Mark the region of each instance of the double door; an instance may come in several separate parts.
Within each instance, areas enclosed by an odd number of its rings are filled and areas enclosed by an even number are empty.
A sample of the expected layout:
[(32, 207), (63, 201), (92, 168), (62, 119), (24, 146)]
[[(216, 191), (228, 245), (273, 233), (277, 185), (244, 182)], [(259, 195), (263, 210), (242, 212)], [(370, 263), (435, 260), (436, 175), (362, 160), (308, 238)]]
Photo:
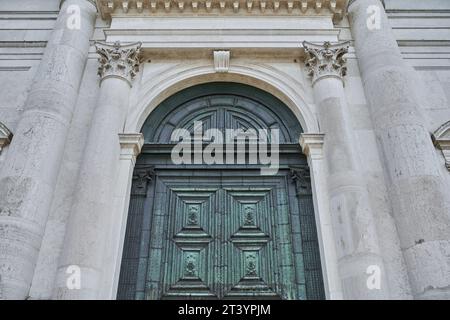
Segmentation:
[(136, 168), (121, 273), (118, 298), (124, 299), (324, 299), (323, 287), (312, 199), (305, 170), (281, 169), (277, 176), (261, 176), (256, 170), (160, 170)]

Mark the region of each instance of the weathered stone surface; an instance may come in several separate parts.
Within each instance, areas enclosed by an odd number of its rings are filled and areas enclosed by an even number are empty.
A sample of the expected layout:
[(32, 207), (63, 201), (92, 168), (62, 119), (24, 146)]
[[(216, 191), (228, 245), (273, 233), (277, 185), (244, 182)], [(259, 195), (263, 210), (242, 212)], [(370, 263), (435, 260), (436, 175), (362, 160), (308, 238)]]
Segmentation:
[[(27, 298), (43, 234), (60, 165), (66, 137), (77, 95), (86, 58), (95, 18), (95, 7), (86, 1), (72, 0), (66, 1), (61, 11), (28, 95), (22, 116), (17, 128), (0, 176), (0, 224), (5, 232), (0, 239), (4, 248), (0, 253), (0, 262), (3, 270), (0, 281), (0, 290), (4, 298), (21, 299)], [(72, 4), (80, 5), (82, 30), (67, 29), (68, 12), (66, 7)], [(12, 250), (18, 246), (22, 250)]]
[(344, 54), (348, 53), (348, 44), (332, 45), (326, 42), (323, 46), (304, 44), (307, 54), (307, 66), (313, 79), (313, 88), (321, 130), (325, 133), (324, 153), (328, 169), (328, 182), (330, 201), (330, 210), (333, 223), (340, 273), (345, 297), (351, 299), (381, 299), (390, 297), (386, 279), (382, 277), (382, 284), (379, 290), (371, 290), (367, 286), (367, 277), (366, 270), (373, 265), (377, 266), (380, 270), (384, 270), (384, 265), (380, 252), (377, 233), (366, 186), (361, 178), (360, 165), (356, 156), (355, 144), (350, 126), (349, 113), (343, 86), (343, 78), (346, 68)]
[(66, 227), (74, 197), (76, 187), (75, 183), (77, 179), (80, 168), (80, 164), (83, 157), (85, 147), (93, 112), (95, 108), (99, 89), (97, 71), (98, 63), (97, 59), (91, 58), (87, 62), (74, 115), (68, 136), (57, 184), (45, 230), (45, 234), (42, 243), (38, 261), (35, 269), (32, 286), (30, 290), (30, 299), (49, 299), (52, 297), (56, 271), (60, 254), (63, 249), (63, 245)]
[[(366, 94), (371, 110), (380, 150), (383, 155), (394, 214), (414, 296), (419, 299), (432, 296), (436, 298), (448, 298), (450, 279), (450, 259), (448, 253), (450, 246), (450, 196), (444, 179), (440, 174), (432, 143), (414, 85), (410, 67), (404, 62), (385, 13), (379, 0), (356, 0), (349, 8), (350, 18), (355, 45)], [(372, 30), (367, 29), (367, 9), (370, 5), (380, 8), (380, 28)]]
[[(121, 154), (119, 139), (128, 109), (128, 102), (130, 91), (130, 82), (139, 66), (139, 53), (140, 43), (122, 46), (117, 42), (113, 46), (102, 44), (96, 46), (101, 55), (100, 62), (102, 72), (105, 67), (105, 62), (109, 64), (107, 73), (100, 73), (102, 80), (96, 109), (95, 109), (82, 164), (80, 171), (77, 189), (67, 228), (64, 246), (58, 270), (58, 275), (54, 297), (60, 299), (94, 299), (101, 298), (99, 284), (102, 280), (102, 274), (108, 266), (103, 265), (106, 242), (112, 227), (110, 221), (111, 217), (112, 197), (119, 169), (119, 161)], [(82, 273), (88, 275), (81, 290), (69, 290), (66, 285), (65, 278), (67, 267), (73, 265), (82, 266)]]

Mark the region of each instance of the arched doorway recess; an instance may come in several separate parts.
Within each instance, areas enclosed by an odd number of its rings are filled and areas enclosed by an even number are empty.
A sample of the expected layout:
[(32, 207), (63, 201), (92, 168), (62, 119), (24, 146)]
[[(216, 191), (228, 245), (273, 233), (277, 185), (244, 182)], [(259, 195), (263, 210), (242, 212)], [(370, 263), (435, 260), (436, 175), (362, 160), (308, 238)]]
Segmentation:
[[(291, 110), (277, 98), (266, 92), (247, 85), (233, 83), (217, 82), (190, 87), (179, 92), (162, 102), (149, 116), (142, 129), (146, 141), (135, 167), (118, 291), (119, 299), (325, 299), (309, 171), (306, 158), (301, 152), (297, 141), (303, 130)], [(278, 129), (280, 138), (280, 169), (276, 175), (262, 176), (259, 164), (174, 165), (170, 154), (174, 145), (170, 140), (173, 130), (182, 128), (192, 131), (195, 120), (205, 125), (203, 129), (216, 128), (223, 131), (227, 129)]]

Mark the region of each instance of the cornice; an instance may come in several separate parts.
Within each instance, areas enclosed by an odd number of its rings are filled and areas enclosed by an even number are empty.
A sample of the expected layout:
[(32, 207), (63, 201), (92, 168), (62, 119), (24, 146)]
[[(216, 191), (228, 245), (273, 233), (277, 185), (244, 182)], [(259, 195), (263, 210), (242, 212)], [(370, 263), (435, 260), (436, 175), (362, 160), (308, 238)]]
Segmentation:
[(314, 158), (320, 158), (322, 155), (323, 146), (324, 144), (325, 134), (321, 133), (302, 133), (299, 142), (302, 148), (303, 153), (309, 157)]
[(323, 14), (327, 12), (333, 15), (333, 20), (340, 20), (345, 15), (348, 0), (174, 0), (97, 0), (97, 7), (103, 19), (110, 19), (112, 15), (148, 16), (183, 15), (196, 14), (209, 15), (249, 15), (254, 16), (269, 15), (300, 15)]
[(144, 137), (142, 133), (120, 133), (119, 136), (119, 140), (121, 148), (121, 152), (122, 156), (130, 156), (135, 158), (136, 156), (140, 154), (141, 151), (144, 144)]

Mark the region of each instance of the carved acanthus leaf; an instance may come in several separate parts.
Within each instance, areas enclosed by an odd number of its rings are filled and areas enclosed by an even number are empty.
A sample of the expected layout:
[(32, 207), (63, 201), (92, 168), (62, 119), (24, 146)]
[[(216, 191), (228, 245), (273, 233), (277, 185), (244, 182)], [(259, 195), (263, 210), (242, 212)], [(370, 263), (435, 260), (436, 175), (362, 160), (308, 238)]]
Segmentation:
[[(348, 3), (347, 8), (349, 8), (352, 4), (357, 2), (359, 0), (349, 0)], [(385, 8), (385, 0), (380, 0), (380, 1), (384, 8)]]
[[(96, 0), (84, 0), (91, 4), (96, 8), (97, 8), (97, 5)], [(61, 9), (66, 0), (61, 0), (60, 5), (60, 7)]]
[(121, 45), (120, 42), (115, 42), (114, 44), (96, 43), (97, 53), (100, 55), (99, 60), (100, 67), (99, 65), (98, 73), (102, 80), (108, 77), (116, 77), (123, 78), (131, 84), (131, 82), (139, 70), (140, 61), (139, 56), (142, 43), (137, 43), (125, 45)]
[(337, 44), (332, 44), (326, 41), (323, 45), (319, 45), (307, 42), (303, 42), (303, 46), (306, 54), (306, 60), (305, 64), (308, 69), (308, 73), (313, 79), (313, 83), (324, 77), (337, 77), (341, 79), (346, 75), (347, 71), (345, 55), (348, 51), (349, 46), (349, 42)]

